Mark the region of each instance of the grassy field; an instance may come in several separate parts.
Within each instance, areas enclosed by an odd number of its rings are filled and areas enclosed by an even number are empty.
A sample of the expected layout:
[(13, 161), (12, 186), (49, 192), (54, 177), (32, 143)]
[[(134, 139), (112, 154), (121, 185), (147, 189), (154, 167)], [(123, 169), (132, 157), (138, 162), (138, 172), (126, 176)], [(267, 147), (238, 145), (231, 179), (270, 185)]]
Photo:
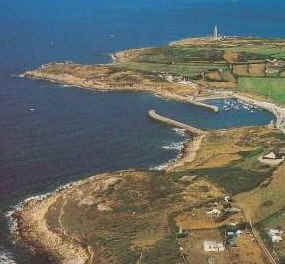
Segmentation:
[(282, 208), (281, 210), (274, 214), (270, 217), (261, 222), (257, 225), (257, 229), (259, 230), (260, 234), (267, 246), (271, 251), (272, 252), (274, 252), (274, 255), (277, 255), (280, 264), (284, 264), (285, 262), (285, 242), (284, 240), (278, 243), (273, 243), (268, 235), (266, 231), (269, 229), (278, 229), (285, 230), (285, 208)]
[(242, 193), (236, 196), (235, 199), (241, 204), (245, 211), (251, 218), (255, 222), (260, 222), (274, 214), (284, 207), (285, 205), (284, 189), (283, 187), (285, 183), (284, 174), (285, 176), (285, 166), (284, 164), (274, 171), (273, 176), (268, 179), (268, 186), (261, 186), (248, 192)]
[(164, 72), (181, 75), (186, 75), (189, 77), (194, 77), (202, 72), (207, 71), (213, 69), (227, 69), (226, 61), (223, 59), (224, 52), (223, 50), (215, 49), (205, 49), (198, 46), (177, 47), (169, 46), (164, 47), (147, 49), (141, 51), (137, 51), (137, 54), (122, 62), (117, 63), (116, 66), (121, 67), (126, 69), (143, 71), (148, 72)]
[(284, 59), (285, 57), (285, 48), (284, 46), (264, 45), (255, 45), (253, 46), (239, 46), (232, 48), (230, 48), (230, 50), (238, 52), (244, 52), (254, 54), (258, 54), (262, 59), (262, 57), (265, 58), (272, 57), (270, 58)]
[[(96, 252), (102, 256), (102, 263), (118, 263), (122, 264), (136, 263), (142, 251), (142, 262), (151, 264), (168, 263), (180, 263), (181, 257), (176, 238), (177, 227), (174, 218), (182, 211), (197, 202), (206, 202), (212, 200), (216, 195), (220, 200), (224, 193), (207, 181), (201, 180), (189, 185), (189, 189), (185, 190), (183, 184), (174, 183), (170, 175), (162, 172), (140, 172), (129, 171), (125, 172), (112, 173), (111, 179), (118, 179), (116, 185), (106, 188), (104, 182), (93, 182), (80, 186), (80, 190), (75, 190), (69, 194), (69, 199), (58, 199), (49, 209), (45, 217), (47, 221), (49, 228), (55, 232), (64, 229), (66, 235), (85, 245), (91, 246)], [(196, 198), (192, 201), (189, 197)]]
[(201, 64), (185, 64), (187, 63), (179, 64), (164, 64), (156, 62), (157, 63), (143, 62), (126, 62), (128, 63), (124, 63), (118, 64), (119, 67), (123, 67), (123, 68), (131, 70), (136, 70), (148, 72), (157, 72), (155, 73), (165, 72), (174, 74), (183, 75), (190, 77), (195, 77), (195, 76), (203, 71), (208, 71), (206, 70), (221, 68), (225, 69), (228, 68), (224, 65), (216, 66), (217, 65)]
[(238, 89), (239, 91), (254, 94), (265, 97), (272, 100), (273, 101), (280, 104), (285, 105), (285, 78), (253, 78), (241, 77), (240, 79), (239, 77)]
[(219, 63), (224, 62), (223, 55), (224, 54), (223, 50), (215, 49), (207, 49), (197, 46), (177, 47), (169, 46), (164, 46), (166, 47), (156, 48), (145, 50), (138, 56), (134, 60), (138, 62), (166, 63), (181, 63), (202, 62), (200, 61), (215, 63)]
[(280, 145), (282, 141), (282, 137), (277, 139), (279, 132), (263, 127), (243, 128), (226, 131), (228, 132), (219, 131), (208, 136), (203, 142), (195, 161), (189, 164), (185, 164), (182, 168), (176, 168), (176, 171), (172, 173), (174, 178), (176, 179), (188, 173), (205, 177), (213, 182), (222, 188), (227, 192), (234, 194), (248, 191), (256, 187), (262, 182), (272, 175), (274, 168), (261, 163), (257, 160), (268, 148)]

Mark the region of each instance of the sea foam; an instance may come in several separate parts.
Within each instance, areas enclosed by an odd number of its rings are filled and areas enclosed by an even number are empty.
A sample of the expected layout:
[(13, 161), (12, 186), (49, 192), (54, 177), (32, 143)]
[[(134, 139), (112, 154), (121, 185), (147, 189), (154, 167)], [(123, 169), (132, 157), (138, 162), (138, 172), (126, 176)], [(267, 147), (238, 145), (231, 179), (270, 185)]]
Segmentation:
[(180, 142), (172, 143), (168, 145), (162, 146), (163, 149), (169, 150), (173, 150), (182, 151), (183, 147), (185, 142), (183, 141), (184, 142)]
[(14, 258), (12, 253), (7, 250), (1, 246), (0, 247), (0, 263), (3, 264), (15, 264), (17, 263)]

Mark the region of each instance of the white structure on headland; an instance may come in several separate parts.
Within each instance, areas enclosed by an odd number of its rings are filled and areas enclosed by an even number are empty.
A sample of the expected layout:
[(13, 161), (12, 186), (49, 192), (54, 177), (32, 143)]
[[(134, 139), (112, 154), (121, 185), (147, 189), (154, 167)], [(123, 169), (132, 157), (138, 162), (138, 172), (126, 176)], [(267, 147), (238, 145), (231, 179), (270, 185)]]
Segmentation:
[(213, 36), (214, 40), (218, 40), (218, 28), (216, 24), (215, 26)]

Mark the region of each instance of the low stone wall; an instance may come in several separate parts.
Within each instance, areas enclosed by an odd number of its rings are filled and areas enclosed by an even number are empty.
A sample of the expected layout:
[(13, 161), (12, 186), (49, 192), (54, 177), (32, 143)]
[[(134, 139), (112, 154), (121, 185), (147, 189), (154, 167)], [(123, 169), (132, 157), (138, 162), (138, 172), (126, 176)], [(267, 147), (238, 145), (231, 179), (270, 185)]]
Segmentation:
[(171, 125), (180, 128), (184, 129), (193, 134), (201, 135), (206, 133), (206, 132), (202, 130), (185, 124), (169, 118), (163, 116), (156, 113), (155, 110), (150, 110), (148, 113), (149, 117), (150, 117), (155, 120), (163, 122), (169, 125)]

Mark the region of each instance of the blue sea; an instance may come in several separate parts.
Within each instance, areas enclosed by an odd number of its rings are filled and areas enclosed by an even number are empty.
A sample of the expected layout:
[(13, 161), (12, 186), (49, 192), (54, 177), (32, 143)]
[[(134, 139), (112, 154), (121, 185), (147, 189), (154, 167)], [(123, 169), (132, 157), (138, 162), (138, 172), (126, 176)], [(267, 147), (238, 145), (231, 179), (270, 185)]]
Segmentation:
[[(145, 93), (93, 92), (77, 88), (57, 85), (42, 81), (27, 80), (14, 77), (24, 71), (52, 61), (69, 60), (84, 64), (107, 63), (111, 61), (109, 53), (123, 49), (165, 45), (169, 42), (187, 37), (209, 35), (216, 23), (223, 35), (245, 35), (271, 37), (285, 37), (285, 1), (227, 0), (138, 0), (106, 0), (102, 1), (86, 0), (36, 1), (0, 0), (0, 174), (0, 263), (27, 263), (46, 263), (44, 258), (36, 261), (24, 251), (10, 244), (5, 211), (26, 197), (53, 190), (62, 184), (102, 172), (130, 168), (158, 168), (169, 161), (175, 159), (179, 153), (182, 143), (188, 138), (182, 132), (153, 121), (147, 117), (147, 111), (152, 108), (176, 119), (204, 129), (210, 129), (269, 123), (274, 117), (269, 113), (259, 110), (252, 113), (243, 109), (236, 111), (223, 111), (218, 114), (190, 105), (161, 99)], [(212, 104), (222, 104), (219, 100)]]

